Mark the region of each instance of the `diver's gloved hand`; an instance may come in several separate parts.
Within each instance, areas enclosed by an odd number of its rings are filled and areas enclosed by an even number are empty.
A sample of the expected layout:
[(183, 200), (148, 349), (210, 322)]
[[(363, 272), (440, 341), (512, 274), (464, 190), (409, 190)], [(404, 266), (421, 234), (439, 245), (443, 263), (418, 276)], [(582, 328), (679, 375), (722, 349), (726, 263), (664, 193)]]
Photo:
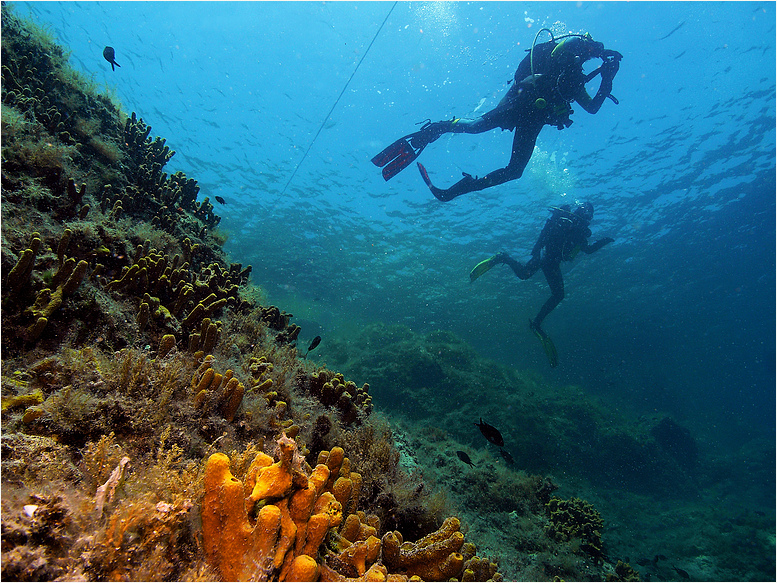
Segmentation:
[(601, 53), (601, 58), (605, 60), (611, 60), (620, 61), (623, 57), (623, 55), (617, 51), (610, 49), (604, 49)]
[(614, 239), (609, 237), (605, 237), (598, 242), (603, 246), (610, 243), (614, 242)]
[(616, 60), (605, 60), (601, 66), (601, 75), (603, 80), (610, 81), (614, 78), (617, 73), (619, 69), (619, 60)]

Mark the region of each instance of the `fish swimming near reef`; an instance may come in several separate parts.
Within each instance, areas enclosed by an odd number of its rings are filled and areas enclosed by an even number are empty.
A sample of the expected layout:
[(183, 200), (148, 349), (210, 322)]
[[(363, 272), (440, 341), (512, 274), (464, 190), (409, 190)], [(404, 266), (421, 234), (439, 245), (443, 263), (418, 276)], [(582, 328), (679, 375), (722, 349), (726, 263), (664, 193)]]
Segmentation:
[(656, 566), (659, 560), (665, 560), (668, 558), (662, 554), (655, 554), (653, 559), (645, 558), (644, 557), (637, 560), (636, 563), (641, 566), (646, 566), (651, 565)]
[(496, 445), (500, 447), (504, 446), (504, 441), (502, 436), (496, 428), (489, 424), (483, 422), (482, 417), (479, 424), (475, 422), (475, 424), (480, 430), (484, 437), (491, 443)]
[(474, 467), (474, 465), (467, 453), (463, 451), (457, 451), (456, 453), (459, 459), (465, 463), (471, 465), (469, 466)]
[(322, 339), (321, 336), (316, 336), (312, 341), (308, 348), (306, 353), (302, 357), (302, 358), (306, 358), (308, 353), (316, 348), (320, 343)]
[(677, 567), (673, 565), (672, 567), (682, 579), (690, 579), (690, 575), (685, 570), (678, 568)]
[(219, 196), (216, 196), (214, 197), (217, 202), (223, 205), (227, 204), (223, 198)]
[(514, 465), (514, 459), (512, 455), (507, 451), (503, 449), (500, 448), (500, 453), (501, 455), (508, 465)]
[(112, 70), (116, 71), (114, 65), (120, 67), (120, 66), (115, 60), (115, 52), (114, 47), (106, 46), (103, 51), (103, 55), (106, 60), (111, 64)]

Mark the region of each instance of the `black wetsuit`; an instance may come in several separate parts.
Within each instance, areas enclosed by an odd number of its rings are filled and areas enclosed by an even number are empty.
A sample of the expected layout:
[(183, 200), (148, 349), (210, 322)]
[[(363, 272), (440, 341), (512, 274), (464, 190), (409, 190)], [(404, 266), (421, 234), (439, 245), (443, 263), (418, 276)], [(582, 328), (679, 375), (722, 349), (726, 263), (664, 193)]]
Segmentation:
[(552, 215), (546, 222), (532, 251), (532, 257), (525, 265), (504, 254), (498, 254), (497, 261), (509, 265), (518, 278), (527, 280), (541, 268), (551, 290), (551, 297), (547, 300), (532, 323), (539, 328), (544, 318), (564, 299), (564, 284), (560, 266), (561, 261), (571, 261), (580, 250), (589, 255), (613, 241), (611, 238), (604, 238), (593, 244), (587, 243), (592, 231), (588, 228), (589, 222), (577, 214), (563, 209), (554, 210)]
[[(442, 201), (448, 201), (462, 194), (483, 189), (521, 177), (531, 157), (538, 136), (544, 125), (553, 125), (560, 129), (567, 127), (573, 122), (569, 117), (573, 112), (570, 103), (574, 100), (590, 113), (596, 113), (612, 89), (612, 80), (618, 69), (620, 54), (613, 51), (604, 51), (602, 43), (574, 38), (567, 41), (569, 45), (557, 55), (550, 55), (559, 44), (552, 41), (535, 45), (533, 52), (534, 72), (532, 76), (531, 53), (524, 58), (516, 71), (513, 84), (497, 106), (477, 119), (471, 120), (461, 119), (434, 123), (418, 134), (426, 141), (433, 141), (445, 133), (480, 133), (497, 128), (515, 131), (510, 161), (506, 167), (491, 172), (481, 178), (473, 177), (465, 173), (464, 178), (448, 189), (435, 188), (424, 176), (434, 195)], [(609, 57), (601, 69), (602, 81), (596, 96), (591, 98), (585, 89), (586, 77), (581, 66), (586, 60), (604, 55), (618, 55), (617, 59)]]

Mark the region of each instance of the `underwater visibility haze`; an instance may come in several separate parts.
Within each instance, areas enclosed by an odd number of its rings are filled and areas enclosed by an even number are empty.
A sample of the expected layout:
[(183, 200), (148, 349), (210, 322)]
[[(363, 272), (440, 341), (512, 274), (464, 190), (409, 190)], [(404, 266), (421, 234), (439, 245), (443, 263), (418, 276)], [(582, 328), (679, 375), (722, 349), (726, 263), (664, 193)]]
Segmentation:
[[(449, 497), (481, 553), (496, 558), (506, 579), (603, 577), (580, 566), (537, 568), (544, 548), (502, 540), (501, 534), (529, 529), (530, 510), (510, 507), (512, 493), (473, 509), (480, 471), (551, 473), (565, 495), (584, 495), (603, 514), (606, 551), (591, 553), (593, 541), (582, 537), (593, 565), (622, 561), (653, 580), (773, 580), (775, 575), (775, 81), (775, 3), (761, 2), (9, 2), (18, 17), (30, 17), (69, 52), (69, 65), (142, 120), (175, 151), (164, 170), (193, 176), (221, 219), (216, 228), (230, 261), (252, 266), (250, 277), (271, 303), (294, 316), (305, 366), (324, 365), (369, 388), (375, 410), (386, 416), (401, 454)], [(429, 121), (477, 117), (498, 105), (532, 43), (551, 40), (544, 28), (556, 35), (586, 33), (623, 56), (611, 95), (594, 116), (573, 102), (570, 128), (543, 127), (523, 177), (442, 203), (432, 196), (414, 163), (388, 182), (369, 160), (385, 147)], [(470, 269), (499, 251), (526, 262), (552, 208), (585, 201), (594, 205), (590, 243), (609, 236), (614, 242), (562, 264), (566, 296), (542, 323), (559, 353), (554, 368), (528, 324), (551, 293), (541, 271), (525, 282), (501, 264), (470, 283)], [(479, 177), (508, 164), (513, 133), (497, 129), (479, 134), (444, 134), (418, 156), (435, 185), (448, 187), (467, 173)], [(672, 463), (638, 461), (657, 442)], [(480, 421), (499, 427), (501, 445), (473, 427)], [(631, 432), (621, 443), (599, 437)], [(453, 468), (464, 477), (450, 479), (440, 467)], [(587, 87), (592, 95), (600, 85), (598, 76)], [(595, 58), (584, 66), (588, 73), (601, 63)]]

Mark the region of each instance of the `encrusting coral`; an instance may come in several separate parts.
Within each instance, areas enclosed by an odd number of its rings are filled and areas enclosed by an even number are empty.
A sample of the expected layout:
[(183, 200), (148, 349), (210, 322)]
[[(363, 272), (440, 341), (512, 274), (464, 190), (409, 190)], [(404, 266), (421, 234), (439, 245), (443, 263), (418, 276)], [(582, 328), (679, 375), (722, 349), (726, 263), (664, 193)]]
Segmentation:
[(546, 510), (550, 520), (548, 531), (550, 537), (561, 542), (576, 538), (581, 540), (581, 549), (588, 553), (596, 561), (600, 561), (603, 556), (601, 533), (604, 523), (598, 511), (588, 502), (575, 497), (567, 500), (552, 496), (546, 505)]
[(338, 410), (344, 423), (349, 425), (358, 421), (360, 415), (368, 415), (372, 410), (372, 398), (369, 394), (369, 384), (365, 383), (362, 387), (358, 387), (353, 381), (346, 381), (342, 374), (323, 369), (312, 375), (300, 375), (295, 381), (296, 387), (313, 395), (325, 406), (333, 406)]
[(446, 580), (459, 574), (463, 568), (464, 558), (462, 554), (458, 552), (464, 543), (464, 535), (459, 531), (460, 522), (455, 516), (447, 519), (439, 530), (421, 539), (415, 543), (404, 543), (400, 532), (394, 531), (383, 536), (383, 555), (385, 564), (390, 568), (402, 570), (410, 575), (416, 575), (425, 580), (436, 581)]

